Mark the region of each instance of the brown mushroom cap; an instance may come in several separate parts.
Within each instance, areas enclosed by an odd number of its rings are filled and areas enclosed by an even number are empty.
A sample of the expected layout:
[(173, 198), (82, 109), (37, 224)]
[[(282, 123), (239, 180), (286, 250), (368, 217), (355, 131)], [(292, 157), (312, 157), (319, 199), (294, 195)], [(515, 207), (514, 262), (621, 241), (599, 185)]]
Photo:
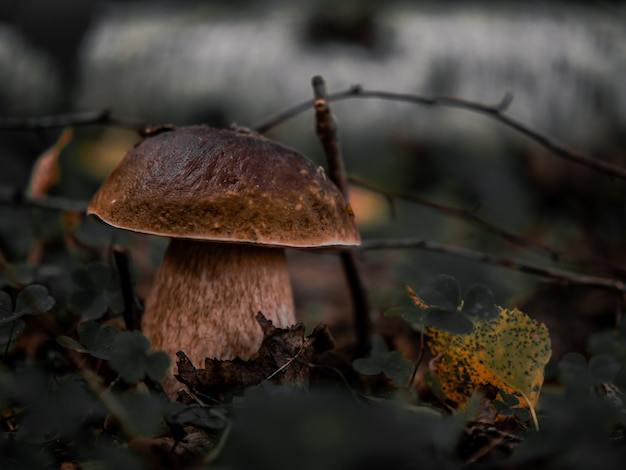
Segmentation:
[(88, 213), (95, 214), (110, 225), (135, 231), (172, 237), (213, 241), (258, 244), (271, 246), (309, 247), (324, 246), (359, 245), (360, 239), (351, 212), (340, 192), (321, 169), (297, 152), (261, 136), (202, 126), (192, 126), (164, 132), (146, 138), (127, 154), (103, 183), (89, 204)]

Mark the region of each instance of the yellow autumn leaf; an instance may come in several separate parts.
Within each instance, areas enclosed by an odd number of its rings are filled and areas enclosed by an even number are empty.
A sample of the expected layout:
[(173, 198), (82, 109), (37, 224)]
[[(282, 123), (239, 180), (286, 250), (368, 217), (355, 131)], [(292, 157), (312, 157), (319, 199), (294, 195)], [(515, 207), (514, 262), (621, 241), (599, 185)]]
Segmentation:
[(529, 407), (535, 421), (534, 407), (537, 402), (544, 377), (544, 369), (551, 355), (550, 339), (546, 326), (535, 321), (517, 309), (509, 310), (499, 308), (500, 312), (497, 317), (487, 320), (475, 320), (472, 332), (465, 334), (453, 334), (428, 326), (429, 339), (428, 344), (435, 357), (432, 364), (444, 394), (457, 408), (461, 409), (465, 407), (477, 386), (482, 385), (491, 385), (508, 393), (518, 396), (522, 405)]

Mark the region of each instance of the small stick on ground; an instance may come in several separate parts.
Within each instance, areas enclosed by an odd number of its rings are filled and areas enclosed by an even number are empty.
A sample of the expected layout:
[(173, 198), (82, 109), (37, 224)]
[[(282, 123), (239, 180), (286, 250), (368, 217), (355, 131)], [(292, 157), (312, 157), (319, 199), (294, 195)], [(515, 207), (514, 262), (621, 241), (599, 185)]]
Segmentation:
[[(312, 78), (312, 85), (315, 99), (314, 104), (316, 124), (316, 131), (324, 150), (328, 167), (328, 173), (331, 180), (341, 191), (346, 201), (349, 200), (347, 177), (345, 172), (337, 138), (337, 131), (335, 123), (326, 99), (327, 93), (324, 79), (319, 75)], [(354, 324), (357, 341), (356, 355), (361, 356), (367, 353), (370, 348), (369, 340), (370, 332), (369, 306), (365, 289), (362, 281), (354, 250), (341, 251), (340, 258), (349, 287), (352, 299), (354, 311)]]

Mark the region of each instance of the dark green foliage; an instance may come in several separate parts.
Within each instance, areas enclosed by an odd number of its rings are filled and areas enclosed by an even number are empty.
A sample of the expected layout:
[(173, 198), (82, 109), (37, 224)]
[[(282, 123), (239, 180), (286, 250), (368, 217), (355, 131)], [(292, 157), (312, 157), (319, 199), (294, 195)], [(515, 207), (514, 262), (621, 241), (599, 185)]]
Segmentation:
[(123, 300), (120, 291), (118, 281), (112, 269), (100, 262), (95, 262), (84, 267), (80, 267), (72, 272), (72, 279), (78, 289), (71, 294), (68, 302), (68, 306), (71, 311), (87, 319), (97, 319), (104, 315), (110, 308), (114, 313), (119, 313), (124, 309)]
[(57, 338), (57, 342), (65, 347), (89, 354), (97, 358), (109, 360), (114, 341), (119, 332), (116, 328), (110, 325), (101, 325), (91, 319), (80, 323), (77, 328), (79, 342), (68, 336), (61, 336)]
[(349, 394), (296, 392), (289, 387), (265, 387), (250, 390), (234, 410), (233, 427), (222, 456), (216, 463), (231, 469), (289, 469), (316, 470), (373, 469), (384, 468), (395, 469), (434, 468), (446, 470), (460, 468), (462, 463), (451, 456), (462, 429), (458, 420), (450, 416), (444, 417), (423, 413), (411, 413), (394, 406), (374, 404), (365, 405)]
[(414, 366), (412, 362), (403, 358), (401, 351), (389, 351), (383, 338), (379, 335), (372, 336), (372, 348), (370, 357), (356, 359), (353, 363), (354, 368), (363, 375), (374, 375), (383, 373), (393, 380), (396, 385), (403, 385), (406, 381), (408, 377), (414, 370)]
[(35, 315), (49, 311), (54, 306), (55, 302), (54, 298), (49, 295), (46, 287), (39, 285), (32, 285), (22, 289), (16, 299), (15, 310), (13, 307), (11, 297), (4, 291), (0, 291), (0, 351), (3, 353), (11, 348), (16, 339), (25, 331), (26, 324), (22, 317), (26, 315)]
[(616, 375), (620, 369), (620, 364), (611, 356), (602, 354), (596, 355), (591, 357), (588, 363), (584, 356), (579, 353), (567, 353), (561, 360), (558, 365), (561, 382), (566, 386), (568, 390), (589, 390), (604, 383), (610, 383), (614, 381)]
[(16, 263), (9, 263), (5, 272), (5, 271), (0, 270), (0, 288), (9, 287), (17, 288), (21, 285), (27, 285), (33, 282), (35, 275), (36, 268), (28, 263), (22, 262)]
[(500, 415), (507, 416), (515, 416), (523, 422), (527, 422), (531, 420), (531, 416), (530, 412), (527, 408), (520, 406), (520, 402), (517, 396), (505, 392), (500, 389), (499, 394), (500, 399), (496, 399), (492, 401), (493, 406)]
[(149, 340), (139, 331), (124, 331), (117, 334), (113, 342), (112, 349), (109, 355), (109, 364), (112, 369), (118, 373), (123, 380), (130, 384), (136, 383), (145, 379), (146, 377), (158, 382), (164, 379), (170, 364), (170, 357), (163, 351), (150, 351), (151, 345)]
[(452, 276), (440, 275), (419, 289), (416, 294), (419, 299), (424, 305), (410, 308), (406, 307), (399, 307), (391, 309), (385, 312), (385, 316), (401, 316), (407, 321), (420, 326), (427, 325), (456, 334), (463, 334), (470, 333), (473, 328), (473, 320), (484, 320), (495, 318), (499, 311), (496, 305), (492, 291), (488, 287), (481, 285), (475, 285), (469, 288), (462, 302), (460, 285)]

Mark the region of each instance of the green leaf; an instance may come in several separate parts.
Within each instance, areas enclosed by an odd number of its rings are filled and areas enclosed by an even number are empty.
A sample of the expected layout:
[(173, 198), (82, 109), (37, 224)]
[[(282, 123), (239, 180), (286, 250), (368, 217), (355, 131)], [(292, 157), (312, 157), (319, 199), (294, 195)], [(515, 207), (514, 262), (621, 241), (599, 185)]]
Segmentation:
[(405, 320), (422, 325), (426, 324), (436, 328), (456, 334), (466, 334), (472, 332), (474, 321), (491, 319), (498, 316), (499, 310), (495, 302), (492, 291), (484, 285), (474, 285), (466, 292), (466, 299), (461, 303), (460, 289), (459, 285), (453, 277), (446, 275), (440, 275), (414, 293), (411, 288), (407, 287), (410, 296), (419, 309), (391, 311), (394, 315), (401, 314)]
[(391, 317), (404, 316), (404, 314), (409, 313), (410, 313), (416, 310), (416, 309), (412, 307), (400, 306), (398, 307), (394, 307), (389, 309), (385, 311), (383, 315), (386, 317)]
[(147, 356), (145, 367), (145, 372), (148, 377), (155, 381), (160, 382), (165, 379), (169, 368), (171, 364), (171, 360), (168, 354), (162, 350), (157, 350)]
[(105, 290), (109, 286), (112, 275), (111, 269), (103, 263), (99, 262), (95, 262), (88, 265), (85, 269), (87, 275), (90, 279), (95, 290)]
[(44, 286), (38, 285), (32, 285), (24, 288), (20, 293), (16, 301), (15, 311), (13, 313), (11, 298), (6, 292), (0, 290), (0, 324), (12, 322), (25, 315), (33, 315), (46, 312), (54, 306), (55, 299), (48, 295), (48, 290)]
[(148, 437), (157, 435), (163, 431), (162, 402), (158, 397), (136, 388), (124, 393), (120, 393), (109, 390), (105, 392), (107, 396), (107, 401), (112, 409), (113, 414), (119, 419), (126, 434), (131, 437)]
[(4, 323), (0, 322), (0, 356), (4, 354), (7, 350), (11, 350), (15, 345), (16, 339), (26, 330), (26, 323), (20, 318), (19, 318), (11, 321), (12, 322)]
[(372, 356), (377, 356), (384, 353), (388, 352), (388, 348), (384, 339), (380, 334), (373, 334), (371, 343), (372, 347), (371, 352)]
[(49, 311), (55, 305), (55, 299), (49, 295), (48, 289), (44, 286), (35, 284), (25, 287), (19, 294), (16, 300), (16, 306), (15, 311), (18, 316), (26, 315), (33, 315)]
[(3, 271), (0, 271), (0, 286), (7, 286), (15, 288), (32, 283), (35, 275), (36, 268), (26, 262), (20, 262), (16, 263), (8, 263), (6, 267)]
[(108, 360), (112, 349), (115, 338), (119, 332), (116, 328), (110, 325), (101, 325), (92, 320), (88, 320), (79, 324), (77, 330), (78, 335), (80, 342), (77, 341), (67, 336), (61, 336), (57, 338), (57, 342), (68, 349), (73, 349), (79, 352), (87, 353), (97, 358)]
[(600, 355), (595, 355), (590, 358), (588, 366), (591, 379), (594, 386), (604, 383), (609, 383), (613, 382), (621, 367), (619, 363), (612, 357), (607, 355), (602, 354)]
[(565, 387), (573, 389), (585, 389), (592, 386), (592, 380), (587, 366), (587, 362), (584, 356), (579, 353), (566, 353), (561, 359), (558, 365), (560, 381)]
[(378, 358), (373, 358), (359, 358), (353, 361), (353, 366), (356, 371), (364, 375), (376, 375), (383, 372), (384, 361), (382, 361)]
[(7, 292), (0, 290), (0, 321), (7, 318), (11, 317), (13, 314), (12, 302), (11, 298)]
[(163, 351), (149, 352), (151, 345), (150, 341), (139, 331), (122, 331), (114, 338), (112, 351), (109, 356), (109, 364), (112, 369), (119, 374), (122, 379), (128, 383), (133, 384), (142, 380), (147, 376), (155, 380), (159, 380), (163, 378), (170, 364), (169, 356)]
[(417, 294), (427, 305), (446, 310), (456, 310), (461, 302), (460, 288), (458, 283), (453, 277), (446, 275), (439, 275), (433, 280), (418, 290)]
[(502, 401), (498, 400), (493, 400), (492, 403), (497, 413), (503, 416), (510, 416), (514, 413), (511, 407)]
[(123, 313), (125, 306), (124, 301), (122, 293), (118, 289), (113, 291), (108, 291), (107, 295), (109, 308), (115, 313)]
[(383, 368), (383, 372), (394, 381), (395, 384), (402, 385), (413, 372), (414, 370), (414, 365), (411, 361), (404, 359), (400, 351), (393, 351), (389, 353), (388, 358)]
[(430, 326), (455, 334), (466, 334), (471, 332), (473, 328), (473, 323), (465, 316), (460, 312), (432, 308), (434, 309), (429, 309), (426, 315), (426, 321)]
[(520, 406), (520, 401), (516, 395), (508, 393), (502, 390), (499, 390), (499, 394), (502, 400), (493, 400), (492, 403), (498, 414), (505, 416), (515, 416), (522, 421), (526, 422), (532, 420), (532, 415), (527, 408)]
[(407, 312), (402, 315), (402, 318), (406, 321), (413, 324), (424, 326), (427, 322), (426, 323), (427, 309), (414, 309)]
[(0, 290), (0, 354), (12, 348), (17, 338), (23, 333), (26, 328), (26, 323), (20, 318), (25, 315), (32, 315), (48, 311), (55, 303), (54, 299), (48, 295), (48, 291), (44, 286), (36, 285), (32, 285), (26, 287), (20, 292), (16, 301), (16, 309), (14, 313), (11, 298), (8, 293)]
[(383, 339), (380, 335), (373, 335), (372, 340), (372, 349), (370, 357), (366, 358), (360, 358), (353, 361), (353, 366), (357, 372), (366, 375), (374, 375), (383, 373), (392, 379), (397, 385), (401, 385), (413, 371), (414, 367), (412, 362), (403, 358), (400, 351), (389, 351)]
[(118, 329), (110, 325), (101, 325), (94, 321), (89, 320), (81, 323), (78, 327), (78, 334), (80, 339), (87, 347), (91, 355), (97, 358), (108, 360), (116, 337), (120, 333)]
[(87, 319), (97, 319), (101, 317), (110, 309), (116, 313), (122, 312), (124, 308), (122, 296), (120, 292), (115, 272), (101, 262), (94, 262), (84, 267), (80, 267), (73, 271), (72, 278), (78, 289), (69, 296), (68, 305), (71, 311)]
[(518, 397), (513, 394), (508, 393), (500, 389), (499, 393), (502, 398), (503, 402), (507, 405), (512, 408), (520, 404)]
[(88, 291), (93, 291), (98, 290), (91, 278), (88, 274), (86, 267), (82, 266), (73, 270), (71, 274), (71, 278), (75, 285), (81, 289)]
[(82, 353), (88, 353), (89, 351), (81, 344), (79, 342), (68, 336), (63, 335), (56, 338), (57, 343), (64, 347), (68, 349), (72, 349)]
[(68, 300), (68, 306), (71, 311), (87, 319), (97, 319), (103, 316), (108, 309), (108, 299), (101, 293), (93, 291), (87, 291), (79, 290), (71, 294)]
[(478, 319), (489, 319), (497, 317), (499, 313), (499, 310), (496, 305), (493, 293), (489, 288), (483, 285), (474, 285), (467, 292), (463, 303), (462, 312), (471, 317)]
[(513, 407), (512, 410), (516, 417), (520, 420), (524, 422), (528, 422), (532, 419), (532, 415), (529, 409), (522, 407)]

